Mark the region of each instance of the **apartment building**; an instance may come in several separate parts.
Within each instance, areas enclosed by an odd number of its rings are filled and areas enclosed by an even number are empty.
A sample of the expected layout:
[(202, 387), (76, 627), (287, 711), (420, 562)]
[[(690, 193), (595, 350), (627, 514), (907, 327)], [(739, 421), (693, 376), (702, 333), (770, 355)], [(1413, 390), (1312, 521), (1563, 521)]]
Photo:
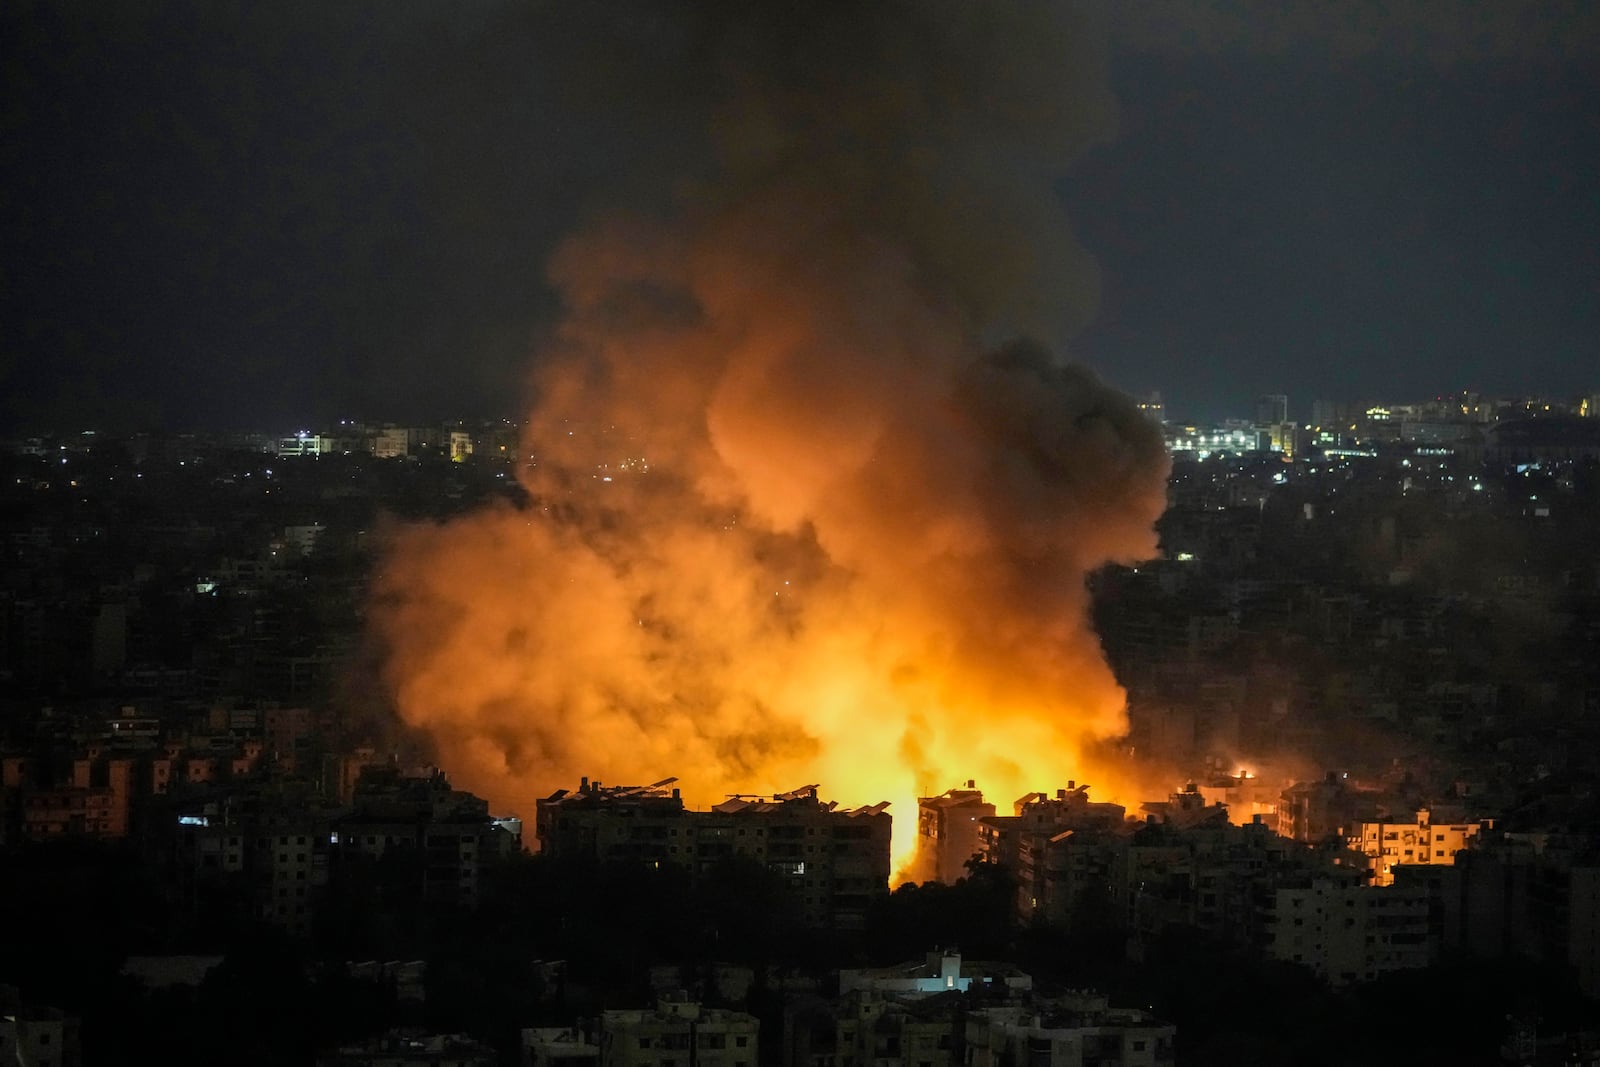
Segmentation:
[(648, 786), (604, 786), (584, 778), (577, 793), (561, 790), (537, 802), (536, 831), (542, 853), (552, 856), (588, 856), (599, 860), (678, 865), (700, 879), (728, 858), (746, 857), (781, 875), (808, 925), (844, 929), (861, 929), (871, 904), (889, 891), (891, 818), (886, 803), (846, 810), (818, 798), (816, 784), (773, 796), (733, 796), (705, 811), (687, 809), (671, 778)]

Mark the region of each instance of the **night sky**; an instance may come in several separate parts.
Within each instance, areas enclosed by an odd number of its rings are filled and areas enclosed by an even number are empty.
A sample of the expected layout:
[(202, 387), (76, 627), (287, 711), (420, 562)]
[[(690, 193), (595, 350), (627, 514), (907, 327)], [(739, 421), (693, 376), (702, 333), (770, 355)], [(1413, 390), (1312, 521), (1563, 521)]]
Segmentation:
[[(650, 5), (220, 3), (10, 3), (0, 9), (0, 234), (0, 423), (13, 430), (108, 425), (290, 429), (344, 417), (403, 420), (518, 414), (529, 362), (557, 310), (543, 274), (553, 243), (607, 203), (642, 207), (671, 190), (660, 174), (693, 176), (704, 137), (671, 96), (671, 68), (694, 51)], [(1118, 112), (1113, 131), (1058, 180), (1061, 197), (1102, 274), (1099, 317), (1064, 348), (1127, 390), (1161, 389), (1173, 414), (1202, 418), (1251, 412), (1255, 393), (1286, 392), (1299, 419), (1311, 399), (1415, 398), (1454, 388), (1569, 394), (1600, 388), (1600, 6), (1593, 3), (1107, 3), (1084, 5), (1087, 31), (1101, 37)]]

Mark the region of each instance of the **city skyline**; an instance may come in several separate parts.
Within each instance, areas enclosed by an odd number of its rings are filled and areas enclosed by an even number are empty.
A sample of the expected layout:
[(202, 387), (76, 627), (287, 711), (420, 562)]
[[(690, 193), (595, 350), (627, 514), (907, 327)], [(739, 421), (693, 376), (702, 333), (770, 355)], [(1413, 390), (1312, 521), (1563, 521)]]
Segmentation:
[(1600, 7), (1589, 1), (883, 0), (384, 3), (16, 0), (0, 16), (0, 618), (0, 1056), (39, 1067), (165, 1063), (582, 1067), (1184, 1067), (1600, 1059), (1600, 234)]

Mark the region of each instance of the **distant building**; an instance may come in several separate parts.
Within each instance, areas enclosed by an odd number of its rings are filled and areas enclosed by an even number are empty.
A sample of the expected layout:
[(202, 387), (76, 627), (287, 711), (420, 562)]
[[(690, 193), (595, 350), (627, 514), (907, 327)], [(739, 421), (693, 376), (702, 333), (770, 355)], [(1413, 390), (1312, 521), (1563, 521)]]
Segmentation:
[(1568, 962), (1575, 968), (1579, 986), (1587, 997), (1600, 999), (1600, 866), (1575, 866), (1570, 869), (1567, 887), (1568, 921)]
[(394, 767), (367, 767), (353, 791), (352, 810), (330, 823), (330, 848), (339, 862), (352, 862), (359, 856), (376, 862), (391, 852), (403, 852), (419, 861), (414, 866), (422, 899), (435, 903), (475, 907), (484, 870), (496, 862), (521, 851), (520, 826), (516, 821), (491, 818), (486, 801), (468, 792), (452, 789), (443, 774), (429, 767), (422, 773), (407, 774)]
[(1390, 972), (1426, 967), (1432, 961), (1429, 940), (1429, 901), (1425, 890), (1398, 887), (1376, 888), (1361, 885), (1347, 879), (1319, 878), (1303, 886), (1280, 888), (1275, 892), (1268, 928), (1268, 951), (1273, 958), (1304, 965), (1334, 985), (1368, 981)]
[(1032, 996), (1032, 978), (1009, 963), (966, 962), (954, 951), (932, 951), (923, 960), (892, 967), (840, 971), (840, 994), (835, 998), (813, 997), (793, 999), (785, 1006), (783, 1062), (787, 1067), (961, 1067), (967, 1061), (964, 1029), (972, 1011), (979, 1007), (1027, 1002)]
[(1206, 427), (1194, 425), (1169, 426), (1166, 433), (1168, 451), (1176, 453), (1197, 453), (1203, 455), (1218, 452), (1241, 453), (1265, 450), (1269, 445), (1254, 428), (1242, 426)]
[(1206, 799), (1225, 806), (1234, 820), (1241, 821), (1258, 821), (1275, 831), (1278, 827), (1278, 809), (1281, 799), (1281, 790), (1268, 781), (1249, 771), (1242, 770), (1235, 774), (1214, 777), (1201, 787)]
[(286, 547), (293, 552), (302, 556), (310, 555), (315, 549), (326, 529), (324, 525), (317, 523), (284, 526), (283, 540)]
[(1112, 900), (1128, 923), (1130, 953), (1136, 958), (1174, 927), (1202, 930), (1216, 940), (1248, 950), (1264, 942), (1266, 921), (1261, 905), (1279, 886), (1300, 884), (1332, 865), (1304, 845), (1279, 836), (1259, 822), (1236, 826), (1222, 820), (1207, 819), (1184, 824), (1176, 822), (1150, 822), (1131, 833), (1118, 857), (1111, 884)]
[(1421, 419), (1406, 419), (1401, 422), (1400, 439), (1405, 442), (1426, 445), (1449, 445), (1466, 440), (1474, 434), (1476, 425), (1462, 421), (1437, 421)]
[(426, 1003), (427, 964), (425, 960), (387, 960), (347, 961), (346, 966), (349, 977), (355, 980), (372, 982), (398, 1002)]
[(981, 820), (996, 814), (994, 805), (985, 801), (973, 780), (968, 780), (964, 789), (952, 789), (938, 796), (919, 798), (917, 854), (917, 875), (951, 885), (967, 873), (966, 863), (982, 852)]
[(192, 955), (167, 955), (163, 956), (130, 956), (125, 959), (120, 974), (138, 982), (148, 991), (187, 987), (194, 988), (201, 986), (213, 969), (223, 962), (224, 956)]
[(966, 964), (954, 952), (929, 952), (925, 962), (865, 971), (841, 971), (839, 996), (794, 999), (784, 1007), (783, 1067), (1102, 1067), (1156, 1067), (1173, 1063), (1175, 1028), (1157, 1021), (1144, 1011), (1111, 1007), (1105, 995), (1080, 990), (1058, 998), (1035, 995), (1030, 976), (1007, 963)]
[(1013, 995), (1027, 994), (1032, 988), (1032, 978), (1011, 964), (965, 961), (958, 950), (928, 952), (924, 960), (892, 967), (841, 970), (838, 982), (841, 994), (862, 990), (903, 999), (954, 991), (963, 993), (974, 991)]
[(1393, 885), (1395, 868), (1402, 864), (1454, 864), (1457, 853), (1467, 848), (1480, 829), (1481, 824), (1463, 819), (1461, 812), (1450, 813), (1425, 807), (1417, 810), (1412, 818), (1399, 820), (1372, 819), (1355, 821), (1346, 834), (1348, 848), (1367, 856), (1375, 886)]
[(1581, 417), (1552, 415), (1501, 422), (1487, 429), (1480, 443), (1475, 441), (1463, 450), (1470, 457), (1488, 463), (1535, 462), (1594, 459), (1600, 458), (1600, 421)]
[(756, 1067), (759, 1056), (759, 1022), (753, 1015), (724, 1009), (706, 1008), (686, 997), (662, 998), (655, 1009), (604, 1011), (598, 1022), (599, 1067)]
[(257, 911), (261, 917), (298, 935), (309, 934), (316, 904), (329, 880), (328, 838), (325, 823), (307, 811), (298, 818), (270, 827), (275, 832), (256, 836), (246, 847), (249, 869), (253, 875)]
[(785, 1010), (785, 1037), (782, 1062), (787, 1067), (962, 1067), (964, 1060), (963, 1032), (968, 998), (957, 991), (911, 998), (856, 988), (835, 999), (811, 998), (790, 1003)]
[(95, 675), (104, 677), (119, 672), (126, 666), (128, 630), (128, 605), (123, 602), (102, 602), (98, 607), (91, 626), (91, 648), (92, 670)]
[(0, 1063), (22, 1067), (80, 1067), (82, 1060), (80, 1037), (80, 1020), (55, 1008), (23, 1004), (16, 987), (0, 986)]
[(297, 936), (309, 935), (317, 912), (340, 873), (378, 859), (391, 850), (406, 854), (397, 866), (421, 901), (467, 908), (476, 907), (483, 869), (521, 849), (517, 836), (488, 815), (487, 803), (467, 792), (454, 790), (438, 772), (408, 778), (389, 768), (362, 778), (349, 808), (335, 808), (307, 782), (260, 778), (191, 782), (175, 788), (158, 811), (151, 832), (167, 865), (177, 902), (200, 910), (238, 892), (252, 917), (270, 922)]
[(106, 745), (98, 742), (78, 749), (71, 762), (63, 765), (19, 756), (5, 756), (0, 781), (0, 810), (6, 812), (0, 838), (15, 836), (34, 839), (64, 836), (121, 839), (129, 834), (142, 771), (148, 772), (149, 758), (132, 756), (124, 749), (107, 750)]
[(409, 431), (402, 427), (387, 427), (377, 433), (373, 440), (372, 451), (375, 458), (385, 459), (392, 458), (405, 458), (409, 453)]
[(1324, 399), (1312, 402), (1308, 428), (1315, 432), (1328, 435), (1335, 440), (1354, 430), (1353, 415), (1349, 404)]
[(407, 440), (407, 454), (414, 456), (440, 451), (448, 442), (444, 430), (435, 426), (423, 426), (406, 428)]
[(965, 1021), (966, 1067), (1098, 1067), (1114, 1063), (1120, 1067), (1164, 1067), (1175, 1063), (1176, 1027), (1160, 1022), (1144, 1010), (1111, 1007), (1107, 999), (1099, 994), (1074, 994), (1032, 1007), (1000, 1006), (973, 1011)]
[(396, 1030), (371, 1040), (338, 1048), (318, 1055), (317, 1060), (318, 1067), (497, 1067), (500, 1059), (495, 1049), (464, 1034), (432, 1035), (420, 1032)]
[(1215, 824), (1225, 824), (1228, 820), (1228, 809), (1221, 803), (1208, 803), (1204, 794), (1194, 782), (1188, 782), (1181, 790), (1171, 793), (1165, 801), (1149, 801), (1140, 806), (1146, 820), (1172, 824), (1181, 828), (1188, 828), (1208, 823)]
[(302, 749), (309, 747), (315, 725), (315, 720), (310, 709), (305, 707), (290, 707), (286, 708), (266, 708), (261, 715), (262, 735), (267, 747), (267, 751), (281, 761), (299, 754)]
[(36, 839), (67, 835), (102, 837), (112, 836), (112, 828), (116, 824), (115, 799), (110, 789), (69, 787), (28, 790), (20, 795), (21, 832), (24, 837)]
[(1258, 397), (1256, 407), (1256, 425), (1264, 427), (1281, 424), (1288, 421), (1288, 397), (1282, 394), (1264, 394)]
[(592, 1034), (579, 1027), (554, 1027), (550, 1028), (524, 1028), (521, 1032), (522, 1061), (525, 1067), (599, 1067), (600, 1049)]
[[(1012, 871), (1017, 879), (1018, 911), (1024, 917), (1059, 921), (1064, 918), (1077, 889), (1068, 883), (1075, 879), (1085, 880), (1106, 874), (1109, 869), (1104, 849), (1089, 850), (1090, 841), (1104, 842), (1106, 835), (1120, 833), (1127, 811), (1120, 805), (1089, 801), (1087, 785), (1071, 781), (1052, 797), (1042, 792), (1028, 793), (1014, 802), (1012, 816), (988, 816), (979, 821), (983, 859)], [(1075, 834), (1071, 861), (1060, 851)]]
[(1440, 951), (1468, 953), (1483, 959), (1518, 957), (1574, 967), (1580, 988), (1590, 997), (1600, 996), (1600, 858), (1591, 833), (1492, 834), (1481, 830), (1451, 866), (1402, 865), (1395, 870), (1396, 885), (1426, 893), (1431, 909), (1430, 940)]
[(1332, 838), (1344, 838), (1357, 821), (1373, 814), (1373, 799), (1351, 788), (1346, 779), (1337, 772), (1328, 772), (1322, 780), (1298, 783), (1283, 792), (1279, 807), (1279, 833), (1302, 842), (1317, 843)]
[(315, 456), (334, 453), (337, 443), (333, 437), (302, 431), (292, 436), (279, 438), (276, 445), (277, 455), (281, 458)]
[(781, 875), (807, 923), (819, 927), (862, 928), (871, 903), (888, 893), (891, 822), (886, 803), (848, 810), (818, 799), (815, 784), (773, 797), (733, 796), (708, 811), (687, 810), (671, 778), (650, 786), (604, 787), (585, 778), (576, 793), (561, 790), (538, 801), (536, 831), (542, 853), (555, 856), (583, 855), (599, 859), (682, 866), (698, 879), (727, 857), (744, 856)]
[(1300, 428), (1297, 422), (1285, 421), (1273, 424), (1265, 429), (1271, 452), (1282, 453), (1284, 460), (1291, 460), (1299, 456), (1300, 444)]

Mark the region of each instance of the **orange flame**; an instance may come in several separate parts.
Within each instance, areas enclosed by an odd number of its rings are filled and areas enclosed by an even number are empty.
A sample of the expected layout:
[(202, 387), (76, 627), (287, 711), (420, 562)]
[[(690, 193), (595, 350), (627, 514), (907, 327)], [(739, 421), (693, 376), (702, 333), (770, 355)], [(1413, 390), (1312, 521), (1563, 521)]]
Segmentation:
[[(528, 813), (535, 798), (587, 775), (620, 784), (678, 776), (691, 804), (820, 781), (823, 795), (851, 805), (891, 800), (898, 858), (911, 855), (918, 797), (975, 777), (1001, 801), (1094, 771), (1081, 762), (1086, 743), (1124, 730), (1123, 696), (1086, 621), (1085, 574), (1104, 563), (1153, 555), (1152, 523), (1164, 505), (1165, 452), (1159, 429), (1082, 367), (1057, 363), (1031, 342), (990, 350), (980, 339), (995, 321), (1023, 322), (1039, 308), (1038, 267), (1052, 264), (1058, 293), (1093, 292), (1093, 274), (1034, 184), (1013, 196), (948, 161), (984, 123), (902, 91), (908, 64), (854, 64), (791, 92), (745, 69), (738, 104), (711, 122), (722, 139), (720, 181), (694, 190), (671, 220), (612, 219), (567, 242), (551, 266), (567, 310), (555, 343), (541, 355), (520, 477), (533, 503), (398, 532), (382, 570), (376, 616), (391, 649), (386, 672), (402, 717), (435, 737), (444, 766), (469, 789)], [(945, 54), (928, 78), (985, 100), (1011, 101), (1048, 129), (1038, 144), (1080, 145), (1083, 115), (1064, 102), (1037, 110), (1033, 90), (985, 82), (1012, 77), (1004, 63), (952, 87)], [(766, 44), (822, 56), (838, 27), (787, 28)], [(1021, 47), (1047, 79), (1059, 78), (1060, 53), (1040, 52), (1019, 23)], [(920, 39), (894, 19), (877, 25), (876, 47), (890, 50)], [(959, 50), (962, 19), (926, 27)]]

